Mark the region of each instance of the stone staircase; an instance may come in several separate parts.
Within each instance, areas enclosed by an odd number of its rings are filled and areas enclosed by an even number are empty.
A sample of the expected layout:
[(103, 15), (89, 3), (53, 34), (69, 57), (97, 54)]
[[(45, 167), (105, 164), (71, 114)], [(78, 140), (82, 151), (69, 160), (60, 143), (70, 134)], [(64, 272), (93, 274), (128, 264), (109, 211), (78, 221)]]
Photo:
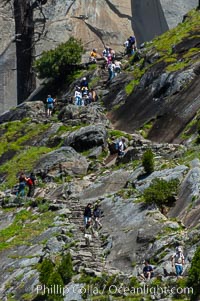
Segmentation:
[(102, 246), (103, 243), (102, 238), (102, 234), (103, 230), (97, 231), (97, 236), (92, 238), (90, 246), (88, 248), (85, 244), (85, 240), (83, 231), (84, 227), (83, 218), (83, 214), (85, 206), (80, 204), (79, 200), (74, 198), (70, 198), (72, 199), (67, 200), (67, 204), (69, 209), (70, 209), (71, 213), (69, 217), (69, 221), (72, 226), (73, 223), (73, 233), (76, 244), (70, 248), (70, 252), (71, 252), (74, 269), (77, 273), (83, 271), (88, 274), (93, 276), (94, 275), (100, 275), (104, 271), (105, 267), (105, 259), (104, 250)]

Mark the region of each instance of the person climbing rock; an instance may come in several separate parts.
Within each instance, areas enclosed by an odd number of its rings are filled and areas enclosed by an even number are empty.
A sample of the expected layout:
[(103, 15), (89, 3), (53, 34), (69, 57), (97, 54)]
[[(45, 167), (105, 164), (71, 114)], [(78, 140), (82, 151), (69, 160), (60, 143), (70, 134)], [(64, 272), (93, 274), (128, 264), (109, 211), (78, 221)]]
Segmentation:
[(114, 69), (115, 73), (115, 75), (116, 77), (118, 73), (119, 74), (121, 71), (121, 62), (116, 60), (115, 59), (114, 65), (115, 63), (115, 71)]
[(19, 181), (19, 185), (17, 195), (19, 197), (24, 197), (25, 195), (25, 190), (27, 178), (25, 174), (22, 172), (21, 172), (18, 179)]
[(147, 259), (145, 259), (144, 263), (145, 265), (143, 269), (143, 273), (139, 276), (144, 280), (150, 280), (154, 275), (153, 271), (153, 267), (150, 265), (150, 261)]
[(86, 78), (87, 77), (83, 77), (82, 82), (81, 80), (80, 87), (82, 91), (82, 87), (83, 88), (87, 87), (88, 89), (88, 82)]
[(120, 157), (124, 156), (124, 152), (125, 154), (124, 150), (126, 149), (125, 139), (123, 138), (119, 141), (118, 146), (118, 156)]
[(50, 96), (52, 95), (48, 95), (47, 99), (46, 103), (47, 101), (47, 117), (51, 117), (54, 106), (54, 104), (55, 100)]
[(75, 100), (75, 104), (78, 106), (81, 106), (82, 104), (82, 95), (80, 87), (76, 87), (74, 96)]
[(101, 210), (98, 204), (96, 204), (93, 211), (94, 223), (95, 221), (94, 226), (94, 228), (98, 230), (102, 228), (102, 225), (100, 221), (101, 215)]
[(179, 245), (177, 248), (176, 246), (176, 252), (172, 255), (171, 259), (172, 267), (176, 266), (175, 267), (177, 277), (180, 277), (182, 275), (183, 271), (183, 266), (185, 262), (184, 259), (185, 261), (182, 249)]
[(91, 223), (92, 222), (88, 220), (84, 230), (85, 244), (88, 248), (90, 246), (92, 239), (94, 235), (94, 231), (93, 227)]
[(91, 101), (91, 102), (95, 102), (99, 99), (98, 98), (96, 91), (92, 88), (89, 93), (89, 97)]
[(36, 178), (35, 174), (32, 172), (30, 175), (30, 177), (26, 179), (26, 183), (29, 189), (27, 195), (29, 197), (33, 197), (34, 195), (35, 187), (37, 179)]
[(84, 214), (84, 224), (87, 225), (87, 222), (90, 221), (91, 221), (92, 215), (91, 207), (91, 203), (87, 203), (89, 204), (85, 207)]
[(97, 55), (97, 50), (95, 49), (93, 49), (90, 54), (90, 60), (89, 61), (93, 63), (96, 63)]
[(111, 81), (115, 76), (115, 64), (113, 63), (111, 62), (113, 61), (109, 62), (108, 67), (108, 72), (109, 78), (108, 76), (108, 81)]

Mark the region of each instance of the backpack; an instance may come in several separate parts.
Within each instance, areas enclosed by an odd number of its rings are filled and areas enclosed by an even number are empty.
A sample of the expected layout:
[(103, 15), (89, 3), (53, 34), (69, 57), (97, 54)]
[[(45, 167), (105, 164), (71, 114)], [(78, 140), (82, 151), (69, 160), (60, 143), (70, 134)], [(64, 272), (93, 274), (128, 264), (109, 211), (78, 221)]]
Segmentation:
[(95, 209), (93, 213), (94, 217), (100, 217), (101, 215), (101, 210), (98, 208), (99, 209)]
[(47, 103), (51, 104), (52, 102), (53, 104), (53, 99), (49, 97), (47, 100)]
[(35, 184), (36, 178), (37, 177), (33, 174), (31, 175), (30, 176), (30, 180), (31, 180), (33, 184)]
[(26, 182), (23, 181), (19, 183), (19, 189), (21, 190), (25, 188)]
[(28, 186), (32, 186), (33, 185), (33, 181), (29, 178), (28, 179), (26, 182)]
[(117, 142), (119, 141), (115, 142), (115, 150), (117, 150), (118, 152), (119, 148), (119, 142)]
[(184, 257), (183, 253), (176, 253), (174, 256), (175, 263), (180, 264), (182, 264), (182, 259), (183, 261)]

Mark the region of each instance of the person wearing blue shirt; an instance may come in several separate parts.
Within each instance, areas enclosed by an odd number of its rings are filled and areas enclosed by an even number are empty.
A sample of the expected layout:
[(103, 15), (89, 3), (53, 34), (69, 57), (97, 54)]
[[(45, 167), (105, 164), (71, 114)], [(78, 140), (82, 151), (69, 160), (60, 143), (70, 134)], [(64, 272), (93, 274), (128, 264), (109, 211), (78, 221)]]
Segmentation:
[(146, 258), (144, 263), (145, 265), (143, 269), (143, 274), (141, 274), (141, 276), (144, 280), (148, 280), (154, 276), (153, 269), (154, 268), (150, 265), (150, 261), (147, 259)]
[(54, 105), (53, 107), (53, 105), (55, 101), (54, 100), (51, 96), (52, 95), (48, 95), (47, 100), (47, 117), (51, 117)]

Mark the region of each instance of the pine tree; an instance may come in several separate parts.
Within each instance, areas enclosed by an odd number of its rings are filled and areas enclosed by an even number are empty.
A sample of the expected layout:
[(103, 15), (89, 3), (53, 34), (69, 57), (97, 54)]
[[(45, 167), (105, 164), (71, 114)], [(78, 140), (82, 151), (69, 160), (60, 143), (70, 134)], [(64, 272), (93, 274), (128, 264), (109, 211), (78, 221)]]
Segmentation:
[(188, 279), (187, 284), (188, 287), (192, 287), (193, 289), (193, 294), (191, 295), (191, 299), (192, 301), (196, 301), (199, 300), (200, 294), (200, 247), (197, 249), (192, 260), (191, 267), (189, 271)]

